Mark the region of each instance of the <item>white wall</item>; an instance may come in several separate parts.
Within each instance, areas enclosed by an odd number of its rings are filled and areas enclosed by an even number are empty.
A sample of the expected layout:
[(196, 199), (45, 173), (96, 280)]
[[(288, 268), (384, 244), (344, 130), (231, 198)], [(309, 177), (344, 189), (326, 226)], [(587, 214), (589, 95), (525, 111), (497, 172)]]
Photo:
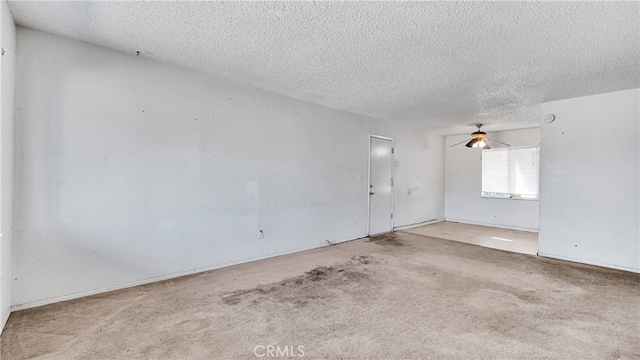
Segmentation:
[[(396, 225), (442, 218), (443, 170), (436, 159), (442, 155), (443, 138), (349, 113), (209, 78), (198, 73), (19, 27), (17, 73), (15, 231), (13, 259), (15, 265), (13, 305), (23, 308), (212, 268), (325, 245), (327, 240), (338, 242), (366, 236), (368, 186), (367, 181), (369, 133), (395, 137), (401, 165), (396, 172), (402, 179), (398, 188), (416, 187), (411, 196), (398, 196)], [(258, 230), (263, 230), (266, 238), (258, 240)], [(421, 168), (434, 165), (429, 172)]]
[(539, 248), (540, 255), (638, 272), (640, 268), (640, 213), (639, 209), (640, 185), (639, 124), (640, 90), (630, 90), (552, 102), (542, 104), (542, 114), (555, 114), (556, 121), (542, 126), (541, 167), (541, 190)]
[(1, 84), (0, 91), (0, 197), (1, 201), (0, 210), (0, 269), (0, 331), (1, 333), (10, 314), (11, 296), (12, 259), (11, 255), (12, 249), (12, 224), (13, 202), (13, 148), (14, 126), (14, 103), (16, 30), (14, 22), (6, 2), (2, 0), (0, 7), (1, 46), (5, 54), (0, 57), (0, 80)]
[[(453, 147), (451, 145), (470, 139), (469, 134), (450, 136), (446, 137), (446, 175), (445, 216), (446, 220), (467, 223), (493, 226), (532, 231), (538, 231), (539, 209), (539, 201), (506, 199), (485, 198), (481, 197), (482, 181), (482, 149), (465, 147), (464, 143)], [(489, 132), (487, 137), (515, 146), (537, 146), (540, 142), (540, 128), (527, 129), (496, 132)]]

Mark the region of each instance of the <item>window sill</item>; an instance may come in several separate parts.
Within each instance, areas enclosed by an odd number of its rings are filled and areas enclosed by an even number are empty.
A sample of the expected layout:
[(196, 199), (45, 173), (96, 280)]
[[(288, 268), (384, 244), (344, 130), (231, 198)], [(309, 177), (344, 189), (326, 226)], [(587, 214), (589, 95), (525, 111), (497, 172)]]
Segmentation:
[(531, 201), (539, 201), (539, 198), (534, 198), (536, 199), (531, 198), (527, 198), (511, 197), (505, 197), (491, 196), (481, 195), (482, 198), (492, 199), (509, 200)]

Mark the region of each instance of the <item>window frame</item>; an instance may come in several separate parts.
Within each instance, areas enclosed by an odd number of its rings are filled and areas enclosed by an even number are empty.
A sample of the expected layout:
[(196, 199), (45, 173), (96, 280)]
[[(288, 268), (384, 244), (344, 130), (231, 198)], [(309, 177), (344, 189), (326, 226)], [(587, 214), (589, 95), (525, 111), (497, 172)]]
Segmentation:
[[(530, 201), (539, 201), (540, 199), (539, 182), (540, 172), (539, 168), (540, 164), (540, 144), (530, 146), (520, 146), (516, 147), (512, 146), (507, 148), (503, 148), (487, 149), (482, 151), (481, 178), (481, 189), (480, 193), (482, 198), (493, 199), (515, 200)], [(484, 151), (503, 151), (522, 150), (526, 149), (536, 149), (538, 153), (538, 160), (537, 158), (538, 166), (538, 189), (536, 198), (530, 197), (522, 197), (522, 194), (510, 193), (506, 193), (488, 192), (483, 190), (483, 184), (484, 180), (482, 178), (484, 174)], [(510, 174), (510, 168), (509, 171)]]

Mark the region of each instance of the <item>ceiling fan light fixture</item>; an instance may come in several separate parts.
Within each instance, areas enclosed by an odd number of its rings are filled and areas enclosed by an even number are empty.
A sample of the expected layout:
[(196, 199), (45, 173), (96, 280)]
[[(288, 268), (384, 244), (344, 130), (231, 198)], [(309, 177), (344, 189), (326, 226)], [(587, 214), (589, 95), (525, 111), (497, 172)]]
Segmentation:
[[(471, 134), (471, 140), (464, 145), (469, 148), (476, 148), (491, 149), (487, 141), (493, 141), (510, 147), (510, 145), (506, 143), (496, 140), (487, 138), (487, 134), (481, 130), (482, 124), (476, 124), (477, 130)], [(449, 146), (452, 147), (457, 146), (465, 143), (462, 141)]]
[(472, 138), (466, 145), (467, 147), (474, 148), (487, 148), (488, 144), (486, 140), (485, 141), (486, 133), (480, 130), (482, 126), (482, 124), (476, 124), (477, 130), (471, 134)]

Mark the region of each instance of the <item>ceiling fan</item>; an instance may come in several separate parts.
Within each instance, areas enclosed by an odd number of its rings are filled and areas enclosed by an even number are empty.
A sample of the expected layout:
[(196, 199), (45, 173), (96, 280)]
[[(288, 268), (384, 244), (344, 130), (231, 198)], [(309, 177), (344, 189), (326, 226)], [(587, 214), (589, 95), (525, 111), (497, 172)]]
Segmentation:
[[(488, 141), (496, 142), (510, 147), (510, 145), (500, 141), (487, 138), (486, 133), (480, 130), (483, 124), (476, 124), (477, 130), (471, 134), (471, 138), (465, 146), (471, 148), (478, 148), (489, 149), (491, 148), (488, 143)], [(451, 147), (459, 145), (467, 141), (468, 140), (463, 141), (450, 146)]]

